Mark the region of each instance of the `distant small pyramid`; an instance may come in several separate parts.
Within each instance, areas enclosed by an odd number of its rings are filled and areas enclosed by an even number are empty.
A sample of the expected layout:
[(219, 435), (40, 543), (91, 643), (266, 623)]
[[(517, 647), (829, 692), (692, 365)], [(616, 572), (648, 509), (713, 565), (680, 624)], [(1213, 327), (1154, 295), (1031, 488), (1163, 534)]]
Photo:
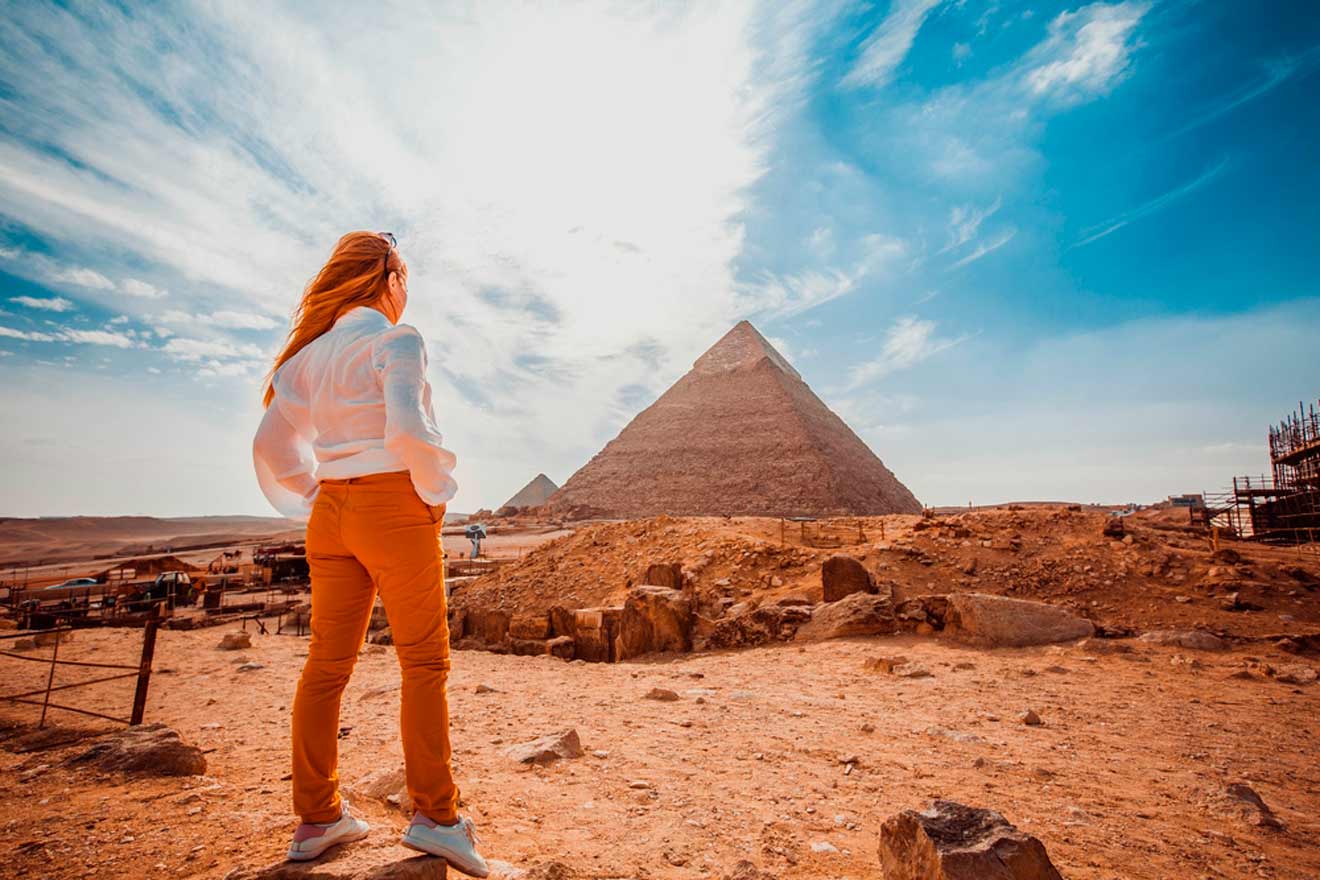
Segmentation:
[(540, 473), (502, 506), (504, 507), (538, 507), (542, 505), (560, 488), (543, 473)]
[(921, 512), (921, 504), (867, 446), (809, 388), (785, 358), (747, 321), (741, 321), (695, 362), (691, 370), (641, 413), (571, 478), (549, 501), (550, 508), (609, 517), (632, 518), (656, 515), (853, 515)]

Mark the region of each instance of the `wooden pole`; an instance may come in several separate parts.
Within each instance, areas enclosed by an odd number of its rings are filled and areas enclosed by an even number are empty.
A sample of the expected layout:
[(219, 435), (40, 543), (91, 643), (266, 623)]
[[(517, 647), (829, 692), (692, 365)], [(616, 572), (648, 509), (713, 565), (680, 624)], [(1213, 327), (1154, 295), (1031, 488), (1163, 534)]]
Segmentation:
[(145, 622), (142, 649), (130, 725), (135, 726), (142, 723), (152, 667), (156, 637), (161, 618), (161, 605), (157, 603)]
[(52, 653), (50, 669), (42, 706), (42, 711), (38, 727), (43, 729), (49, 704), (50, 693), (52, 688), (57, 662), (58, 651), (61, 639), (61, 633), (58, 627), (55, 631), (55, 640)]

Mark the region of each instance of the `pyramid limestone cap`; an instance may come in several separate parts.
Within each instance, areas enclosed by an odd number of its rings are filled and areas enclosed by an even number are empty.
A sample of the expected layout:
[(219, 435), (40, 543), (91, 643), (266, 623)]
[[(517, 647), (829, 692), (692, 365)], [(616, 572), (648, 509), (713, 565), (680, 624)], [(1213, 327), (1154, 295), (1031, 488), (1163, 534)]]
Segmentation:
[(737, 324), (708, 350), (694, 362), (694, 372), (708, 374), (725, 372), (753, 367), (762, 360), (766, 360), (785, 373), (800, 380), (801, 376), (788, 362), (756, 329), (749, 321), (743, 320)]

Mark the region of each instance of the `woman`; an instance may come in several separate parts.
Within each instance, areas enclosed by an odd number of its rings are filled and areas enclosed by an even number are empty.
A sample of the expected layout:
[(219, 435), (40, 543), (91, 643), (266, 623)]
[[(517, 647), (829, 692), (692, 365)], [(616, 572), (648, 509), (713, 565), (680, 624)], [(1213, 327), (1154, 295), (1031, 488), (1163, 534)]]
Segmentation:
[(469, 876), (487, 877), (487, 864), (477, 852), (472, 819), (457, 815), (459, 792), (452, 775), (446, 683), (450, 662), (440, 531), (446, 504), (457, 489), (451, 475), (455, 462), (435, 426), (423, 339), (415, 328), (399, 323), (408, 300), (408, 271), (391, 233), (354, 232), (344, 236), (302, 295), (286, 345), (276, 359), (263, 395), (266, 411), (254, 441), (254, 461), (260, 485), (270, 502), (287, 516), (308, 521), (306, 542), (312, 591), (311, 640), (292, 709), (293, 805), (301, 821), (287, 854), (291, 860), (313, 860), (335, 844), (364, 838), (369, 825), (352, 815), (337, 791), (337, 737), (340, 700), (365, 637), (377, 591), (382, 597), (402, 671), (401, 724), (407, 787), (417, 811), (403, 838), (404, 845), (439, 856)]

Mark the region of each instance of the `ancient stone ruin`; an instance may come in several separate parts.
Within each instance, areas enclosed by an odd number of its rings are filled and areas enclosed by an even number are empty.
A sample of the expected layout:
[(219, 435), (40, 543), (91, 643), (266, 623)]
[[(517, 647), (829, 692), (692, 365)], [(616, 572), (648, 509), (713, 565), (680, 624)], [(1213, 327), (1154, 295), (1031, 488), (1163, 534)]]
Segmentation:
[(871, 515), (920, 512), (921, 504), (855, 433), (813, 393), (795, 370), (750, 323), (743, 320), (696, 361), (692, 369), (630, 423), (550, 498), (547, 509), (575, 515), (630, 518), (659, 515)]
[(877, 579), (854, 557), (836, 553), (822, 563), (821, 578), (825, 601), (813, 603), (801, 597), (787, 596), (773, 604), (753, 605), (697, 591), (688, 570), (675, 561), (649, 564), (642, 583), (630, 586), (622, 605), (570, 609), (560, 605), (516, 612), (456, 603), (449, 608), (450, 641), (457, 647), (528, 656), (543, 655), (590, 662), (619, 662), (650, 654), (718, 650), (794, 640), (802, 642), (909, 632), (927, 636), (943, 630), (959, 641), (983, 647), (1012, 647), (1073, 641), (1095, 635), (1092, 623), (1061, 607), (1034, 601), (971, 593), (927, 595), (896, 600), (892, 581)]

